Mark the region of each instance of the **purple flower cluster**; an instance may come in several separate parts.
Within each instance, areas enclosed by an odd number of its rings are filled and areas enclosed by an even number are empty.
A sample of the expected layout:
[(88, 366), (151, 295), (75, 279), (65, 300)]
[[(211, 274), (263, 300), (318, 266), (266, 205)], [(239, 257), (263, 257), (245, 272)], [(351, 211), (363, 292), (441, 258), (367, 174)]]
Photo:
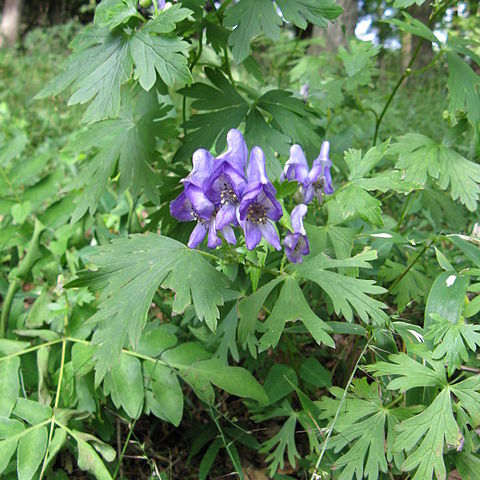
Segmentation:
[[(184, 190), (170, 205), (171, 215), (183, 222), (197, 221), (188, 243), (189, 248), (196, 248), (208, 236), (207, 246), (214, 249), (222, 243), (219, 232), (224, 240), (232, 245), (236, 243), (233, 227), (240, 226), (244, 232), (247, 249), (252, 250), (260, 243), (262, 237), (277, 250), (281, 250), (280, 239), (274, 224), (283, 216), (282, 206), (276, 198), (276, 191), (266, 173), (264, 153), (260, 147), (253, 147), (248, 158), (248, 150), (242, 133), (234, 128), (227, 133), (227, 151), (215, 159), (206, 149), (198, 149), (193, 156), (193, 167), (191, 173), (182, 180)], [(321, 202), (322, 193), (333, 194), (330, 172), (331, 163), (328, 157), (329, 143), (324, 142), (319, 156), (314, 162), (310, 172), (303, 150), (297, 145), (292, 146), (290, 158), (286, 164), (280, 180), (297, 180), (301, 186), (305, 202), (292, 209), (291, 222), (293, 231), (287, 234), (283, 242), (288, 259), (295, 263), (301, 262), (303, 256), (309, 254), (309, 244), (303, 224), (303, 219), (307, 211), (307, 203), (311, 202), (315, 193)]]
[(332, 180), (330, 170), (332, 163), (328, 156), (330, 146), (328, 140), (322, 143), (319, 156), (314, 161), (311, 170), (309, 170), (306, 158), (302, 148), (298, 145), (293, 145), (290, 150), (290, 157), (285, 166), (281, 176), (282, 181), (287, 180), (291, 181), (296, 180), (301, 186), (303, 194), (303, 200), (305, 204), (309, 204), (313, 199), (317, 195), (318, 202), (322, 202), (323, 194), (333, 194)]
[(228, 243), (235, 244), (236, 240), (232, 227), (240, 225), (245, 233), (246, 245), (249, 250), (255, 249), (263, 236), (277, 251), (281, 249), (279, 237), (274, 225), (283, 215), (282, 207), (275, 197), (276, 191), (266, 174), (264, 152), (258, 147), (253, 147), (247, 164), (248, 150), (242, 133), (233, 128), (227, 135), (228, 151), (215, 159), (207, 150), (199, 149), (193, 154), (193, 171), (183, 180), (184, 190), (170, 205), (171, 215), (181, 221), (197, 220), (197, 224), (190, 237), (188, 246), (193, 249), (200, 244), (208, 233), (208, 246), (213, 249), (222, 243), (216, 232), (220, 232)]

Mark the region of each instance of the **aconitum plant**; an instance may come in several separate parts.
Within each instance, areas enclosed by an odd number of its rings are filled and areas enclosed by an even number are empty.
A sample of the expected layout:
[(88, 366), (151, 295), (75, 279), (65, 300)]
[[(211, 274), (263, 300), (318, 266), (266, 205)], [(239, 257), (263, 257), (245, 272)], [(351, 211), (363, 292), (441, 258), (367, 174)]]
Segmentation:
[[(182, 180), (184, 191), (170, 203), (170, 214), (180, 221), (198, 221), (187, 244), (191, 248), (197, 248), (208, 234), (208, 248), (216, 248), (222, 243), (216, 232), (220, 231), (226, 241), (234, 245), (236, 241), (232, 227), (240, 226), (244, 232), (247, 249), (252, 250), (260, 243), (262, 236), (275, 250), (281, 250), (280, 240), (275, 224), (283, 217), (283, 208), (276, 196), (276, 190), (266, 173), (265, 154), (259, 146), (253, 147), (247, 163), (248, 151), (242, 132), (232, 128), (227, 135), (227, 151), (215, 159), (206, 149), (199, 149), (194, 152), (192, 161), (193, 167), (189, 175)], [(332, 164), (328, 157), (329, 143), (324, 141), (318, 156), (309, 172), (307, 160), (300, 145), (292, 145), (290, 157), (281, 176), (281, 180), (295, 180), (300, 183), (305, 203), (311, 203), (315, 194), (321, 203), (323, 193), (332, 194), (333, 190), (330, 169)], [(303, 224), (303, 219), (307, 212), (307, 205), (301, 204), (293, 209), (291, 216), (292, 232), (287, 233), (284, 242), (286, 257), (293, 263), (301, 263), (303, 255), (309, 255), (309, 244)]]

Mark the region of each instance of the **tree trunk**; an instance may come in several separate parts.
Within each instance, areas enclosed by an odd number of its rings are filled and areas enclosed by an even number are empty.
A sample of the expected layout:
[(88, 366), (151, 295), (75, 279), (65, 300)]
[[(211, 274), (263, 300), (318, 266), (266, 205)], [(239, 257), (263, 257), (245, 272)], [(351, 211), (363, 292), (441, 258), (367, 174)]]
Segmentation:
[[(429, 41), (405, 32), (402, 38), (402, 68), (405, 69), (412, 57), (419, 43), (422, 42), (421, 46), (414, 65), (415, 68), (421, 68), (429, 64), (433, 57), (432, 43)], [(414, 5), (408, 9), (408, 12), (416, 19), (425, 24), (428, 23), (431, 12), (431, 8), (427, 2), (426, 2), (420, 6)]]
[(18, 37), (20, 18), (23, 0), (5, 0), (5, 2), (2, 13), (2, 18), (0, 28), (0, 47), (5, 46), (11, 46), (17, 41)]
[(348, 37), (354, 35), (358, 17), (358, 0), (338, 0), (337, 3), (339, 5), (344, 9), (343, 13), (332, 22), (329, 22), (327, 29), (314, 26), (313, 30), (312, 37), (323, 37), (325, 40), (325, 48), (316, 45), (312, 46), (309, 53), (316, 56), (320, 51), (325, 50), (336, 53), (340, 45), (346, 46)]

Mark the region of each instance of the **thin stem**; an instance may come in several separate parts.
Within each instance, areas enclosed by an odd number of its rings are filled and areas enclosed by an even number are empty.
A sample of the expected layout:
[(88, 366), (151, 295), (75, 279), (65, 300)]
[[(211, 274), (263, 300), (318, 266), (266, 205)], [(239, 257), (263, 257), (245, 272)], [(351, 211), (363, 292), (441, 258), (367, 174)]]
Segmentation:
[(20, 282), (18, 278), (14, 278), (10, 283), (3, 303), (1, 316), (0, 319), (0, 338), (5, 338), (7, 329), (10, 312), (14, 297), (17, 290)]
[(228, 443), (223, 433), (223, 431), (213, 410), (211, 405), (209, 405), (210, 413), (211, 416), (220, 434), (222, 441), (227, 452), (229, 456), (235, 470), (237, 474), (240, 478), (243, 478), (242, 471), (241, 467), (237, 465), (235, 458), (231, 451)]
[(406, 268), (400, 276), (392, 283), (384, 297), (388, 294), (387, 293), (391, 293), (393, 290), (398, 284), (406, 275), (410, 270), (423, 256), (426, 252), (432, 245), (432, 244), (436, 242), (436, 238), (435, 238), (431, 240), (431, 241), (424, 245), (422, 249), (414, 259)]
[(54, 340), (34, 346), (33, 346), (23, 350), (16, 352), (10, 354), (2, 357), (0, 357), (0, 362), (5, 361), (9, 359), (14, 357), (19, 356), (33, 352), (41, 348), (47, 347), (53, 345), (58, 344), (62, 342), (62, 338)]
[(401, 214), (394, 231), (398, 232), (408, 212), (412, 199), (415, 199), (418, 194), (418, 190), (414, 195), (410, 194), (404, 204)]
[(337, 421), (344, 402), (351, 384), (353, 381), (355, 374), (364, 355), (368, 348), (373, 336), (367, 342), (362, 350), (360, 355), (357, 360), (353, 370), (350, 376), (341, 399), (334, 418), (331, 424), (328, 428), (328, 432), (323, 445), (322, 450), (318, 458), (313, 472), (311, 476), (310, 480), (316, 480), (319, 478), (321, 478), (318, 470), (326, 450), (328, 442), (332, 434), (335, 425)]

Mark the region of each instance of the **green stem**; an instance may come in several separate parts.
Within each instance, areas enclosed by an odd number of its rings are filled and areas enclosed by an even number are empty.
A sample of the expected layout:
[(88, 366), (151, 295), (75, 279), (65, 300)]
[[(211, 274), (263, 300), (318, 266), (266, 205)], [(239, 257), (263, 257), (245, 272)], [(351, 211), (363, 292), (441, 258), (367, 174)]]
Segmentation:
[(429, 248), (435, 243), (437, 239), (435, 238), (431, 240), (431, 241), (424, 245), (422, 249), (414, 259), (406, 268), (398, 278), (392, 283), (384, 297), (389, 293), (391, 293), (395, 287), (405, 276), (416, 263), (420, 260)]
[(237, 466), (236, 460), (230, 449), (229, 443), (227, 442), (222, 429), (214, 412), (211, 405), (209, 405), (210, 413), (211, 416), (220, 434), (222, 441), (227, 452), (229, 456), (235, 470), (239, 478), (243, 479), (242, 471), (241, 466)]
[(14, 297), (17, 290), (19, 286), (20, 282), (18, 278), (14, 278), (10, 283), (3, 303), (1, 316), (0, 319), (0, 338), (5, 338), (7, 329), (10, 312)]

